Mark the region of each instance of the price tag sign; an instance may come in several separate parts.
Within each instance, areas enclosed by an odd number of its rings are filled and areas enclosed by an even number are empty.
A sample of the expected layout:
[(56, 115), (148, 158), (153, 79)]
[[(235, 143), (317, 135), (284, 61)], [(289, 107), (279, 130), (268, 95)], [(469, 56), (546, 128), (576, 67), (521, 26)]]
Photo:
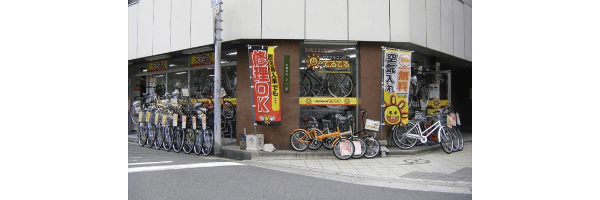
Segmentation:
[(207, 130), (206, 129), (206, 115), (205, 114), (201, 114), (202, 126), (203, 131)]
[(182, 95), (187, 97), (188, 95), (189, 97), (189, 93), (188, 89), (182, 89)]
[(142, 120), (142, 113), (140, 113), (142, 112), (138, 113), (138, 117), (139, 117), (138, 121), (141, 122)]
[(186, 128), (186, 120), (187, 116), (186, 115), (182, 115), (182, 127), (185, 128)]
[(178, 114), (174, 114), (173, 117), (173, 126), (176, 127), (177, 125), (177, 120)]
[(159, 118), (159, 114), (157, 113), (155, 114), (155, 118), (154, 122), (155, 124), (159, 124), (159, 120), (158, 122)]
[(196, 116), (192, 116), (192, 127), (195, 131), (196, 127)]
[(355, 151), (354, 155), (360, 155), (361, 153), (361, 146), (360, 141), (353, 141), (355, 147)]
[(379, 132), (380, 123), (381, 122), (377, 121), (368, 119), (366, 120), (365, 129), (377, 132), (378, 130)]
[(348, 141), (344, 141), (346, 142), (340, 142), (341, 155), (344, 156), (350, 155), (351, 154), (350, 149), (350, 142)]
[(166, 124), (167, 116), (165, 115), (163, 115), (162, 120), (162, 125), (165, 126), (166, 126)]
[(146, 122), (149, 122), (150, 120), (150, 112), (146, 112)]

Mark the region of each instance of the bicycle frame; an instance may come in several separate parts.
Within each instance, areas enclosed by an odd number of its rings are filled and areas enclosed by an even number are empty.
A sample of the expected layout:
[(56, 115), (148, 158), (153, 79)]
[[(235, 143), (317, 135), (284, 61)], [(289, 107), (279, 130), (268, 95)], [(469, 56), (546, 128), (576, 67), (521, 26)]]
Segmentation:
[[(441, 142), (441, 137), (439, 137), (439, 136), (441, 132), (442, 128), (440, 120), (438, 120), (432, 125), (426, 129), (425, 130), (421, 130), (420, 126), (419, 126), (421, 122), (415, 124), (412, 128), (408, 130), (406, 135), (410, 138), (419, 139), (423, 143), (427, 142), (427, 137), (431, 135), (434, 131), (435, 130), (437, 130), (438, 136), (436, 141)], [(417, 128), (418, 134), (412, 134), (411, 131), (416, 128)], [(423, 133), (428, 133), (424, 136)]]

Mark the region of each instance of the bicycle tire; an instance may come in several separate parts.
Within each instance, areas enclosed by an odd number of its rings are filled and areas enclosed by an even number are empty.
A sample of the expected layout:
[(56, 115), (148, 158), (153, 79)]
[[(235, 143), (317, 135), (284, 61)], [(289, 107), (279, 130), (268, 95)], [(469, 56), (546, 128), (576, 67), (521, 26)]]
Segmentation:
[(226, 119), (230, 120), (234, 119), (235, 115), (235, 108), (231, 102), (229, 101), (224, 101), (223, 105), (222, 106), (222, 112), (223, 112)]
[(179, 152), (182, 150), (183, 144), (183, 135), (184, 129), (180, 127), (176, 127), (178, 128), (174, 129), (174, 141), (173, 150), (178, 153)]
[(309, 78), (305, 76), (305, 78), (300, 82), (300, 86), (299, 91), (301, 97), (308, 96), (309, 93), (312, 89), (312, 84)]
[(351, 77), (347, 74), (332, 74), (328, 80), (327, 85), (328, 92), (333, 96), (338, 97), (345, 97), (349, 96), (353, 89), (353, 81)]
[(158, 150), (163, 146), (165, 131), (163, 126), (161, 125), (159, 125), (157, 129), (157, 133), (154, 146), (156, 150)]
[(355, 149), (355, 152), (352, 154), (352, 158), (355, 159), (359, 159), (365, 156), (367, 149), (366, 144), (362, 138), (357, 137), (353, 137), (349, 140), (352, 141), (354, 143), (354, 141), (359, 141), (360, 147), (360, 152), (357, 156), (356, 154), (357, 148), (356, 144), (354, 144)]
[(452, 139), (453, 143), (452, 149), (454, 152), (458, 151), (460, 142), (460, 140), (458, 136), (458, 134), (454, 128), (449, 128), (450, 133), (449, 133)]
[(137, 112), (134, 106), (131, 106), (130, 109), (130, 117), (132, 121), (135, 125), (139, 125), (140, 121), (139, 123), (139, 112)]
[(454, 128), (458, 135), (459, 139), (459, 146), (458, 151), (462, 151), (464, 147), (464, 140), (461, 132), (460, 131), (458, 126), (454, 127)]
[(165, 140), (163, 144), (163, 148), (167, 151), (170, 151), (173, 147), (173, 143), (174, 131), (172, 126), (167, 126), (169, 127), (165, 127)]
[(214, 143), (214, 135), (212, 130), (212, 126), (211, 128), (207, 128), (204, 133), (204, 142), (202, 146), (202, 153), (204, 156), (208, 156), (212, 151)]
[(147, 141), (147, 124), (142, 122), (142, 123), (139, 124), (138, 129), (138, 143), (141, 147), (145, 145)]
[(202, 145), (203, 141), (204, 133), (202, 130), (198, 130), (196, 136), (196, 138), (194, 144), (194, 152), (197, 156), (198, 155), (202, 154)]
[(309, 143), (307, 142), (302, 142), (310, 139), (309, 135), (308, 134), (305, 130), (296, 130), (291, 134), (290, 139), (291, 145), (294, 150), (299, 151), (303, 151), (307, 149), (309, 145)]
[(148, 136), (147, 140), (146, 145), (148, 148), (152, 148), (154, 146), (156, 131), (156, 126), (154, 124), (150, 124), (149, 126), (148, 124)]
[(371, 137), (365, 137), (363, 140), (365, 141), (366, 149), (366, 151), (364, 157), (369, 158), (374, 158), (379, 155), (380, 151), (380, 144), (375, 138)]
[(191, 153), (193, 149), (194, 143), (194, 130), (188, 128), (184, 130), (184, 136), (183, 151), (187, 154)]
[(323, 145), (326, 149), (331, 150), (332, 150), (332, 145), (333, 139), (331, 138), (325, 138), (322, 143), (322, 147)]
[(438, 133), (438, 137), (440, 137), (440, 144), (444, 152), (445, 152), (448, 154), (452, 153), (453, 142), (450, 135), (446, 131), (444, 126), (442, 126), (438, 129), (440, 129)]
[(391, 129), (392, 133), (392, 139), (395, 145), (401, 149), (405, 150), (410, 149), (414, 147), (418, 139), (414, 138), (410, 138), (406, 135), (410, 133), (413, 134), (418, 135), (418, 130), (415, 123), (409, 122), (410, 123), (404, 126), (397, 126)]
[[(346, 160), (352, 157), (352, 155), (354, 155), (355, 148), (353, 142), (350, 141), (346, 139), (342, 138), (334, 142), (333, 146), (333, 150), (334, 156), (341, 160)], [(343, 143), (347, 143), (350, 149), (350, 151), (348, 155), (344, 155), (340, 154), (342, 153), (341, 144)]]
[[(322, 141), (320, 140), (316, 140), (316, 139), (312, 141), (311, 142), (308, 146), (309, 149), (314, 150), (318, 150), (322, 145)], [(319, 129), (315, 129), (315, 132), (316, 136), (319, 136), (323, 134)]]

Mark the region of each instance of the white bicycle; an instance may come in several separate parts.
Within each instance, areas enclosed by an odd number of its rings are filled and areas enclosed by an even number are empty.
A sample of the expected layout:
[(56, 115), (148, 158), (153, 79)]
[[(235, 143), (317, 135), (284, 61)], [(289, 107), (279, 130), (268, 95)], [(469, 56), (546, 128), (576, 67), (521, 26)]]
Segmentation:
[(453, 152), (453, 144), (452, 135), (447, 131), (446, 122), (446, 117), (444, 112), (437, 112), (437, 117), (436, 121), (432, 125), (428, 127), (424, 127), (423, 121), (435, 117), (429, 116), (425, 118), (417, 116), (406, 125), (404, 126), (397, 126), (393, 128), (393, 139), (395, 143), (399, 148), (404, 149), (409, 149), (415, 146), (418, 139), (422, 143), (426, 143), (430, 135), (437, 132), (437, 142), (439, 142), (442, 148), (445, 152), (449, 154)]

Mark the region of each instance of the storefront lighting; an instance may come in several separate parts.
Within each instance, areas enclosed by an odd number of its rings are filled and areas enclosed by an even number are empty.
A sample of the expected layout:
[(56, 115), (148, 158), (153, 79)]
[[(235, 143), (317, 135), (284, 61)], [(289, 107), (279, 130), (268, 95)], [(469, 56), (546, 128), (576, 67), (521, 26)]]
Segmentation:
[(154, 76), (157, 77), (163, 77), (165, 75), (157, 75), (159, 76)]
[(355, 58), (356, 56), (356, 54), (352, 54), (348, 56), (351, 58)]
[(177, 72), (179, 73), (174, 73), (177, 74), (184, 74), (188, 72)]
[(170, 55), (166, 54), (161, 55), (155, 56), (154, 56), (146, 58), (145, 60), (148, 61), (152, 61), (164, 59), (170, 58)]
[(184, 54), (194, 54), (204, 52), (210, 51), (214, 50), (214, 48), (209, 46), (207, 47), (202, 47), (186, 50), (181, 52)]
[(234, 52), (226, 54), (227, 55), (237, 55), (237, 52)]
[(145, 69), (141, 70), (144, 72), (147, 72), (147, 70)]
[(178, 66), (176, 64), (172, 64), (168, 65), (171, 67)]

